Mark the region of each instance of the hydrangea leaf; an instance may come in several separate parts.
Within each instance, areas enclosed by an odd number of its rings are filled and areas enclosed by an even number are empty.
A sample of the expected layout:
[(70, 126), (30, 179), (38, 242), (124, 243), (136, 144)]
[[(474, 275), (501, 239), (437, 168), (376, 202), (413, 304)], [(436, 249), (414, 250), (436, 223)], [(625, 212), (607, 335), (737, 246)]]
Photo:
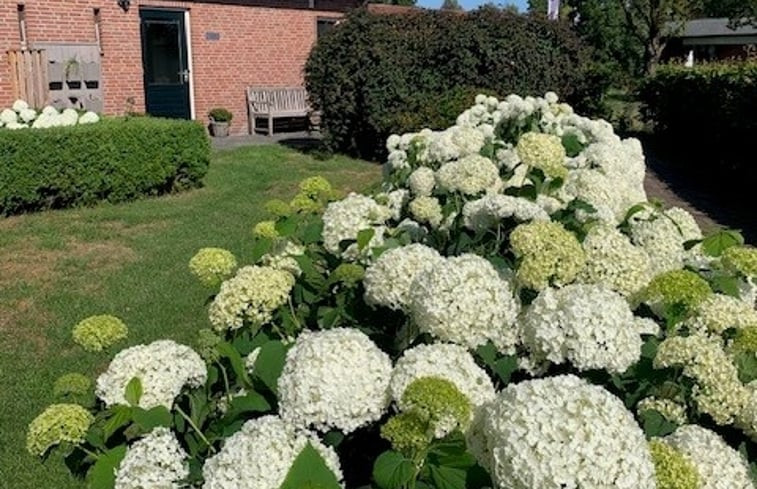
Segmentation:
[(270, 238), (257, 238), (252, 248), (252, 259), (253, 263), (258, 261), (265, 255), (270, 252), (272, 248), (273, 242)]
[(702, 242), (702, 249), (708, 256), (719, 257), (728, 248), (745, 244), (744, 243), (744, 239), (740, 232), (735, 230), (721, 230), (705, 238)]
[(120, 445), (99, 456), (96, 462), (87, 473), (87, 483), (89, 489), (111, 489), (115, 487), (116, 470), (126, 454), (127, 449), (125, 445)]
[(738, 370), (739, 379), (745, 384), (747, 384), (757, 379), (757, 356), (751, 353), (740, 353), (734, 357), (734, 362)]
[(135, 376), (130, 380), (126, 386), (125, 390), (124, 395), (125, 400), (132, 406), (138, 406), (143, 392), (142, 384), (140, 378)]
[(172, 416), (169, 410), (164, 406), (157, 406), (147, 410), (135, 407), (132, 414), (134, 420), (146, 433), (157, 427), (170, 427), (172, 420)]
[(327, 465), (323, 458), (309, 442), (295, 459), (280, 489), (340, 489), (341, 487), (337, 478)]
[(362, 250), (366, 248), (375, 234), (375, 230), (372, 228), (367, 228), (369, 229), (364, 229), (358, 232), (357, 237), (357, 241), (358, 249)]
[(678, 425), (667, 420), (658, 412), (654, 410), (645, 410), (640, 415), (644, 432), (648, 438), (665, 436), (675, 431)]
[(323, 224), (322, 220), (318, 220), (310, 223), (304, 228), (302, 236), (302, 243), (306, 245), (315, 243), (319, 242), (322, 238)]
[(437, 489), (466, 489), (466, 471), (463, 469), (452, 467), (430, 465), (430, 470), (431, 478), (434, 484)]
[(572, 158), (578, 155), (585, 149), (585, 145), (581, 143), (577, 135), (573, 133), (568, 133), (570, 134), (565, 134), (562, 138), (562, 144), (566, 151), (567, 156)]
[(265, 412), (271, 409), (270, 405), (263, 396), (255, 392), (249, 392), (244, 396), (234, 397), (231, 402), (227, 413), (227, 417), (234, 418), (244, 413), (257, 412)]
[(233, 348), (228, 342), (222, 342), (217, 345), (218, 351), (225, 357), (229, 359), (231, 366), (235, 373), (245, 384), (249, 384), (250, 382), (244, 362), (244, 361), (238, 351)]
[(375, 461), (373, 471), (373, 479), (381, 489), (399, 489), (412, 480), (415, 474), (415, 468), (412, 461), (395, 451), (388, 451), (381, 454)]
[(292, 236), (295, 232), (297, 228), (298, 220), (296, 216), (289, 216), (279, 219), (276, 223), (275, 228), (279, 235), (283, 237), (287, 237)]
[(280, 376), (284, 366), (286, 355), (286, 347), (279, 341), (270, 341), (262, 346), (254, 365), (253, 376), (262, 382), (272, 393), (278, 393), (277, 385), (279, 376)]

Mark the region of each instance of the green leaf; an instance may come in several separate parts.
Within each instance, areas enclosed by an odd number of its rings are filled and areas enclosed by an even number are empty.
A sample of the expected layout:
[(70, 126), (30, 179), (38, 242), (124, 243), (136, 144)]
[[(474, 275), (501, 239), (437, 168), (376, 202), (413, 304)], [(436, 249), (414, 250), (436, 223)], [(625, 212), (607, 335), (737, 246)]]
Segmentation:
[(493, 368), (496, 358), (497, 352), (496, 348), (493, 343), (489, 342), (477, 348), (476, 353), (482, 360), (485, 364)]
[(412, 480), (415, 475), (415, 468), (413, 462), (397, 452), (393, 451), (386, 451), (379, 456), (374, 463), (373, 472), (373, 479), (381, 489), (399, 489)]
[(271, 409), (270, 405), (263, 396), (255, 392), (249, 392), (244, 396), (234, 397), (231, 401), (226, 416), (230, 418), (237, 417), (241, 414), (252, 412), (265, 412)]
[(133, 408), (133, 419), (146, 433), (157, 427), (170, 427), (172, 423), (172, 414), (165, 406), (157, 406), (147, 410), (140, 408)]
[(745, 244), (744, 243), (744, 239), (740, 232), (735, 230), (721, 230), (704, 238), (702, 241), (702, 249), (708, 256), (719, 257), (728, 248)]
[(740, 295), (739, 281), (737, 278), (728, 276), (714, 276), (709, 280), (714, 291), (718, 292), (738, 298)]
[(252, 262), (254, 263), (261, 259), (265, 254), (269, 253), (272, 248), (273, 243), (270, 238), (257, 238), (253, 246), (252, 251)]
[(142, 384), (140, 378), (135, 376), (128, 383), (125, 389), (124, 397), (127, 402), (132, 406), (138, 406), (140, 400), (143, 392), (142, 388)]
[(452, 467), (430, 465), (431, 478), (436, 489), (466, 489), (466, 470)]
[(291, 236), (295, 233), (297, 228), (298, 220), (297, 216), (290, 216), (281, 218), (276, 222), (275, 227), (278, 234), (282, 237), (287, 237)]
[(326, 464), (323, 458), (309, 442), (296, 458), (293, 463), (280, 489), (341, 489), (338, 479)]
[(132, 410), (131, 406), (117, 405), (111, 408), (111, 415), (105, 423), (103, 427), (103, 431), (104, 441), (107, 442), (109, 438), (121, 428), (128, 424), (132, 421)]
[(757, 380), (757, 356), (753, 353), (739, 353), (734, 358), (734, 362), (738, 370), (739, 379), (745, 384), (752, 382), (753, 380)]
[(305, 227), (303, 232), (302, 239), (302, 243), (306, 245), (316, 243), (322, 240), (322, 236), (323, 226), (323, 222), (319, 219), (318, 221), (310, 223)]
[(126, 445), (119, 445), (101, 455), (89, 470), (86, 477), (88, 489), (113, 489), (115, 486), (116, 470), (125, 456), (127, 448)]
[(224, 357), (229, 359), (231, 366), (238, 378), (242, 380), (248, 386), (250, 382), (246, 369), (244, 361), (239, 353), (232, 345), (227, 342), (221, 342), (216, 347), (220, 354)]
[(518, 360), (516, 355), (510, 355), (499, 359), (495, 363), (493, 369), (504, 384), (508, 384), (512, 375), (518, 368)]
[(357, 239), (358, 250), (362, 250), (366, 248), (375, 234), (375, 230), (372, 228), (367, 228), (369, 229), (364, 229), (358, 232)]
[(666, 419), (658, 412), (654, 410), (647, 410), (642, 412), (640, 416), (642, 423), (643, 429), (648, 438), (665, 436), (673, 432), (677, 428), (676, 424), (671, 422)]
[(585, 145), (581, 143), (577, 135), (572, 133), (562, 136), (562, 144), (566, 151), (567, 156), (572, 158), (576, 156), (581, 153), (585, 147)]
[(269, 390), (275, 394), (277, 393), (277, 383), (283, 369), (285, 361), (287, 348), (279, 341), (270, 341), (262, 346), (254, 365), (253, 376), (261, 381)]

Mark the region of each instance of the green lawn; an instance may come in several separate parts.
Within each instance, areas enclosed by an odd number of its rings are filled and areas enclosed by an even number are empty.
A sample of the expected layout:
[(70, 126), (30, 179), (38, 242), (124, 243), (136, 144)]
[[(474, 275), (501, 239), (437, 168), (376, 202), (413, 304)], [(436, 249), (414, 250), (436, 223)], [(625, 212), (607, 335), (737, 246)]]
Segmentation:
[[(208, 245), (229, 248), (243, 263), (249, 258), (252, 225), (265, 217), (262, 203), (273, 197), (290, 197), (301, 179), (320, 173), (342, 190), (361, 190), (380, 179), (378, 166), (340, 156), (323, 162), (279, 146), (261, 146), (216, 153), (203, 189), (125, 204), (40, 213), (0, 220), (0, 414), (0, 487), (15, 489), (62, 489), (83, 487), (83, 483), (72, 481), (59, 459), (52, 459), (43, 465), (25, 452), (25, 432), (28, 422), (52, 401), (52, 386), (56, 378), (71, 371), (95, 375), (107, 366), (110, 357), (122, 347), (168, 337), (191, 345), (198, 329), (209, 326), (204, 303), (208, 295), (188, 272), (187, 262), (198, 248)], [(71, 326), (88, 315), (110, 313), (121, 317), (131, 329), (128, 342), (102, 354), (88, 354), (72, 342), (70, 335)]]

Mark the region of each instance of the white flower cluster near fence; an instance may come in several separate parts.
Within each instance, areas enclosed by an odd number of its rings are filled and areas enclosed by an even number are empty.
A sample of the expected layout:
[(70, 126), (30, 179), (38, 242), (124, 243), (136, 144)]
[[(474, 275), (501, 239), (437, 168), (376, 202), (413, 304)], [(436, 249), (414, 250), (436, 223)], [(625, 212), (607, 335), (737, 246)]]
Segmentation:
[(16, 100), (11, 108), (7, 108), (0, 111), (0, 128), (14, 130), (30, 128), (41, 129), (53, 127), (70, 126), (81, 124), (89, 124), (99, 122), (100, 118), (95, 112), (89, 111), (82, 113), (76, 110), (70, 108), (59, 111), (55, 108), (51, 106), (47, 106), (38, 111), (30, 107), (24, 100)]

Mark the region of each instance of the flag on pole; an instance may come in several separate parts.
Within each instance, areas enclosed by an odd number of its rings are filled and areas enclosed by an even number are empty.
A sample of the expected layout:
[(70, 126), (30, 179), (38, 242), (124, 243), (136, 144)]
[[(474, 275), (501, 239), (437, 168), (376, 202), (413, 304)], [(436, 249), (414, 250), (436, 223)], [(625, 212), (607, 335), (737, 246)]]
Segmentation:
[(558, 20), (559, 14), (560, 0), (548, 0), (548, 11), (547, 15), (550, 20)]

